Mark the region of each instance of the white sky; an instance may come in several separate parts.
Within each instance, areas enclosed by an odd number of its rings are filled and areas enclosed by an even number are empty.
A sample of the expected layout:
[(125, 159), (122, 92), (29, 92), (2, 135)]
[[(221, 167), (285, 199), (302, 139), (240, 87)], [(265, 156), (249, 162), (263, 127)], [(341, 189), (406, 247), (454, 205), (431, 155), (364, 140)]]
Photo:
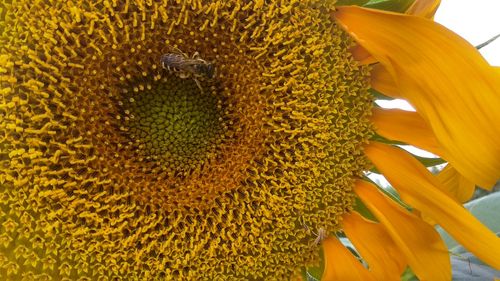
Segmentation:
[[(500, 0), (442, 0), (441, 5), (434, 19), (461, 36), (474, 45), (478, 45), (486, 41), (492, 37), (500, 33)], [(500, 66), (500, 37), (497, 40), (482, 48), (480, 52), (489, 61), (491, 65)]]

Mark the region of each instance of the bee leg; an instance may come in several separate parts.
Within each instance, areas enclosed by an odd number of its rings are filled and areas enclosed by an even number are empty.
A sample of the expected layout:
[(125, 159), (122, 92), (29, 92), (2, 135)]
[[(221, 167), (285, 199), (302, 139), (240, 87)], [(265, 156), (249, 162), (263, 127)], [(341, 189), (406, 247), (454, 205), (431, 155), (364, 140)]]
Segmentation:
[(191, 76), (187, 73), (181, 72), (177, 72), (177, 76), (182, 79), (190, 78), (188, 77)]
[(195, 78), (193, 78), (196, 83), (198, 87), (201, 91), (203, 94), (204, 92), (199, 81)]
[(169, 47), (171, 48), (172, 52), (174, 52), (181, 55), (185, 58), (189, 58), (189, 56), (185, 53), (183, 52), (178, 48), (174, 46)]
[(198, 53), (200, 52), (195, 52), (192, 57), (192, 59), (194, 59), (198, 61), (204, 63), (202, 64), (207, 64), (207, 62), (201, 58), (200, 54)]

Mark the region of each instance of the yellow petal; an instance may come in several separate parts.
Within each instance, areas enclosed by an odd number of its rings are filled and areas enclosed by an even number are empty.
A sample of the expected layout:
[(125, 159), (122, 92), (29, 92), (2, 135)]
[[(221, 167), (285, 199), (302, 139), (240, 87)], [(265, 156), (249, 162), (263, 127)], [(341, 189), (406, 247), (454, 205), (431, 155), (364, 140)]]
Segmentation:
[(448, 193), (452, 194), (454, 199), (458, 202), (461, 203), (465, 202), (471, 198), (473, 194), (475, 189), (475, 185), (469, 181), (460, 174), (449, 164), (435, 177), (441, 182), (442, 186)]
[(382, 93), (387, 96), (394, 98), (401, 98), (398, 87), (396, 83), (390, 73), (382, 66), (382, 65), (378, 64), (373, 66), (371, 73), (371, 86), (376, 90)]
[[(440, 4), (440, 0), (415, 0), (411, 7), (405, 12), (408, 14), (428, 18), (433, 18), (436, 11)], [(375, 58), (361, 46), (358, 45), (351, 49), (351, 51), (355, 59), (364, 65), (372, 64), (377, 62)]]
[(377, 133), (389, 139), (400, 141), (410, 144), (438, 155), (442, 156), (442, 151), (432, 131), (422, 118), (418, 113), (396, 109), (390, 109), (374, 108), (371, 119), (375, 127)]
[(434, 228), (386, 197), (373, 185), (367, 182), (362, 181), (358, 181), (355, 186), (354, 190), (356, 193), (380, 222), (387, 230), (398, 247), (404, 254), (408, 262), (414, 273), (418, 276), (420, 280), (451, 280), (451, 266), (448, 252), (444, 243)]
[(416, 0), (410, 7), (407, 11), (406, 13), (412, 15), (418, 16), (431, 19), (433, 18), (439, 6), (441, 1), (439, 0)]
[(324, 252), (325, 263), (325, 267), (321, 281), (333, 281), (346, 280), (353, 281), (376, 280), (370, 272), (352, 255), (350, 251), (343, 246), (341, 242), (334, 237), (330, 237), (323, 240), (322, 244)]
[(464, 208), (453, 200), (450, 195), (441, 184), (423, 165), (402, 149), (378, 143), (373, 142), (365, 148), (365, 153), (377, 168), (397, 190), (403, 200), (433, 219), (443, 227), (447, 232), (484, 262), (495, 268), (500, 270), (500, 239), (474, 217)]
[(354, 212), (343, 215), (343, 230), (347, 236), (354, 245), (361, 255), (367, 262), (370, 270), (377, 280), (400, 280), (400, 277), (407, 265), (405, 256), (396, 245), (385, 229), (380, 223), (376, 223), (366, 220), (359, 214)]
[(367, 65), (372, 64), (377, 62), (373, 56), (361, 46), (359, 45), (357, 45), (350, 49), (350, 51), (353, 55), (354, 59), (358, 61), (359, 63), (363, 65)]
[(334, 16), (356, 40), (361, 45), (368, 51), (386, 68), (396, 83), (400, 95), (407, 99), (430, 126), (440, 144), (446, 151), (446, 158), (459, 172), (473, 182), (485, 187), (491, 187), (500, 176), (500, 145), (499, 141), (500, 129), (500, 76), (482, 57), (475, 48), (457, 35), (437, 23), (419, 17), (366, 9), (352, 6), (338, 7)]

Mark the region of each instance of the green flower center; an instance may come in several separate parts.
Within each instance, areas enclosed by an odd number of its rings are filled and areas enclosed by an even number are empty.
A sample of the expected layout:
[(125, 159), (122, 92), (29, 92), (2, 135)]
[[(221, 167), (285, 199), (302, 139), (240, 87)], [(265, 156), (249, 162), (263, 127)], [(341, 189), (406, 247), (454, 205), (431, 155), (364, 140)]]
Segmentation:
[(150, 161), (158, 161), (171, 172), (177, 172), (185, 175), (192, 169), (202, 164), (212, 155), (216, 154), (224, 138), (224, 130), (227, 126), (223, 110), (225, 104), (221, 96), (206, 89), (202, 92), (193, 79), (181, 79), (171, 74), (166, 77), (155, 82), (152, 86), (153, 88), (125, 94), (122, 103), (123, 127), (128, 140), (136, 154), (136, 159), (144, 159)]

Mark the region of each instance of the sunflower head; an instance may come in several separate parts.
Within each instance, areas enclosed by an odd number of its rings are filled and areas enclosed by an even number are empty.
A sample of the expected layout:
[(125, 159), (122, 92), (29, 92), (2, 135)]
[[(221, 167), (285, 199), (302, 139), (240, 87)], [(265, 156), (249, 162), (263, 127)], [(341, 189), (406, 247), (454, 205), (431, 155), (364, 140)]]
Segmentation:
[[(0, 276), (10, 279), (39, 280), (285, 280), (299, 275), (301, 267), (320, 264), (318, 248), (322, 247), (325, 280), (396, 280), (408, 266), (423, 280), (450, 280), (451, 267), (448, 253), (434, 226), (436, 222), (487, 263), (499, 269), (500, 240), (458, 204), (471, 195), (476, 184), (487, 187), (497, 181), (500, 169), (497, 121), (500, 117), (500, 78), (474, 47), (430, 19), (440, 2), (431, 0), (381, 1), (348, 0), (339, 2), (382, 8), (397, 5), (396, 11), (419, 15), (414, 16), (357, 7), (340, 7), (332, 1), (238, 1), (142, 1), (19, 1), (0, 3)], [(396, 142), (411, 144), (437, 154), (450, 164), (438, 175), (431, 174), (423, 164), (427, 162), (393, 146)], [(387, 96), (406, 98), (418, 112), (372, 108), (371, 87)], [(372, 164), (391, 182), (398, 195), (390, 196), (362, 178)], [(347, 238), (357, 247), (350, 252), (342, 243)], [(345, 30), (360, 44), (355, 46)]]
[[(304, 265), (318, 263), (319, 234), (333, 233), (340, 228), (341, 215), (351, 210), (355, 198), (351, 191), (354, 180), (368, 165), (361, 149), (372, 133), (369, 118), (372, 99), (368, 92), (368, 68), (358, 65), (349, 53), (352, 42), (328, 15), (334, 3), (326, 1), (290, 1), (265, 3), (261, 1), (178, 1), (174, 3), (158, 1), (100, 1), (85, 3), (70, 1), (47, 1), (32, 3), (20, 1), (8, 5), (2, 37), (2, 70), (1, 74), (3, 100), (0, 109), (3, 129), (1, 167), (3, 226), (1, 275), (20, 277), (29, 274), (73, 279), (81, 277), (124, 278), (189, 278), (214, 280), (223, 277), (255, 279), (287, 279)], [(181, 51), (188, 61), (195, 54), (216, 68), (216, 75), (181, 75), (163, 67), (160, 59), (174, 48)]]

